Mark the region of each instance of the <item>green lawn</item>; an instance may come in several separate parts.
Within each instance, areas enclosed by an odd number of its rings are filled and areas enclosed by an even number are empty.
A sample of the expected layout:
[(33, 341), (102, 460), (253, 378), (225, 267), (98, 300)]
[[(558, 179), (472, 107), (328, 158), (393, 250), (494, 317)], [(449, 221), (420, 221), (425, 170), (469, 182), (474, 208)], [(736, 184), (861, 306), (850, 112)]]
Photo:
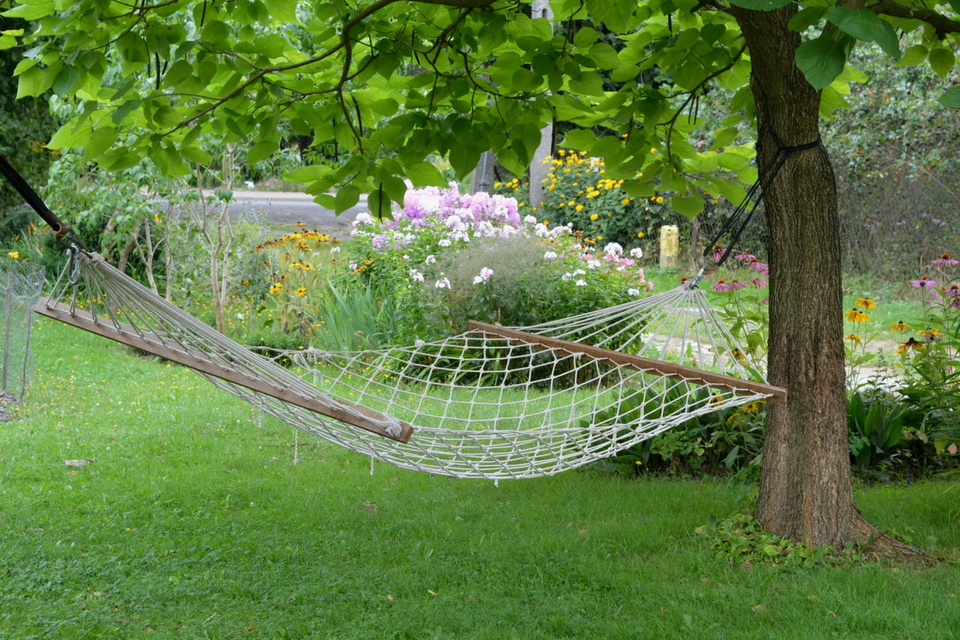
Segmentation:
[[(591, 472), (573, 472), (540, 480), (494, 483), (427, 476), (379, 465), (371, 476), (369, 460), (307, 437), (299, 439), (300, 464), (293, 466), (294, 430), (268, 418), (259, 429), (251, 409), (182, 368), (135, 357), (111, 343), (44, 320), (34, 335), (38, 376), (18, 422), (0, 424), (0, 638), (524, 638), (953, 638), (960, 627), (960, 586), (956, 562), (922, 570), (887, 565), (799, 570), (731, 566), (708, 552), (693, 530), (708, 520), (750, 509), (746, 488), (722, 481), (651, 479), (632, 481)], [(960, 480), (860, 488), (858, 500), (866, 516), (882, 527), (956, 559), (960, 541)], [(83, 470), (64, 466), (64, 459), (96, 458)]]

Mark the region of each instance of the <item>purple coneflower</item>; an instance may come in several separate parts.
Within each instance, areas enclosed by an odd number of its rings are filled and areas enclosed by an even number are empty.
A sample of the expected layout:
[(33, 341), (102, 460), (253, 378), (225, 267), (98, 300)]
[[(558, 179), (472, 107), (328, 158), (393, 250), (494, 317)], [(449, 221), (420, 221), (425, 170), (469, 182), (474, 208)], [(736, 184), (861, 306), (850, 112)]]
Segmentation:
[(936, 265), (945, 266), (952, 266), (960, 264), (960, 261), (951, 258), (948, 253), (944, 253), (940, 258), (932, 261), (932, 264)]
[(911, 280), (911, 285), (915, 288), (931, 288), (936, 287), (936, 282), (927, 276), (923, 276), (920, 280)]

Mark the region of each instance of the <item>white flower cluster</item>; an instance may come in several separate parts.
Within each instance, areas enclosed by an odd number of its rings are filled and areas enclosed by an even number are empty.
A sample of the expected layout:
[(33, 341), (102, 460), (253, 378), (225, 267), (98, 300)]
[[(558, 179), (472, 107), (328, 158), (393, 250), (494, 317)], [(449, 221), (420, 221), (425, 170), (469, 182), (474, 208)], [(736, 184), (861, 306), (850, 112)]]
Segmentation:
[(481, 270), (479, 275), (474, 277), (473, 282), (474, 285), (482, 284), (488, 282), (492, 278), (493, 274), (493, 270), (486, 267), (483, 267)]

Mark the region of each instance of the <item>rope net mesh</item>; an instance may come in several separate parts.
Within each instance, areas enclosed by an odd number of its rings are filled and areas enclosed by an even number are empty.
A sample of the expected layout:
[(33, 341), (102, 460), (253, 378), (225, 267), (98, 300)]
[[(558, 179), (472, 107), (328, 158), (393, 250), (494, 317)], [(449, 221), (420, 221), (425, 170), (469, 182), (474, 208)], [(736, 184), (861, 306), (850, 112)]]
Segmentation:
[[(745, 359), (700, 290), (684, 287), (603, 310), (512, 332), (488, 325), (436, 342), (364, 352), (289, 351), (267, 359), (223, 336), (104, 262), (98, 255), (75, 251), (52, 296), (36, 305), (39, 312), (189, 366), (218, 387), (285, 422), (325, 440), (398, 467), (457, 477), (500, 479), (546, 476), (606, 458), (679, 424), (722, 407), (738, 406), (771, 396), (770, 389), (747, 380), (762, 380), (762, 373)], [(293, 368), (278, 365), (280, 358), (293, 362)]]

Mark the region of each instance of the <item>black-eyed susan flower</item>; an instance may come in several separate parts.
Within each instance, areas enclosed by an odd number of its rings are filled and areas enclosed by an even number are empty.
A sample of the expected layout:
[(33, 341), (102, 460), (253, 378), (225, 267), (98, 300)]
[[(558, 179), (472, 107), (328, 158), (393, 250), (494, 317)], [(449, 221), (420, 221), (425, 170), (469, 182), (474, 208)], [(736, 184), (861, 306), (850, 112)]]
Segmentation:
[(857, 299), (856, 303), (856, 307), (862, 309), (867, 309), (871, 310), (875, 309), (876, 305), (874, 300), (862, 297)]
[(911, 337), (909, 340), (901, 344), (899, 348), (895, 350), (895, 354), (906, 354), (911, 349), (918, 351), (922, 350), (924, 346), (923, 343), (919, 342)]
[(307, 289), (304, 287), (299, 287), (296, 291), (296, 295), (299, 297), (303, 297), (307, 295)]
[(901, 333), (906, 331), (910, 329), (911, 325), (907, 324), (901, 320), (891, 326), (891, 331)]
[(849, 311), (845, 314), (846, 319), (851, 322), (856, 323), (860, 323), (867, 322), (871, 319), (869, 316), (858, 309), (854, 308)]

